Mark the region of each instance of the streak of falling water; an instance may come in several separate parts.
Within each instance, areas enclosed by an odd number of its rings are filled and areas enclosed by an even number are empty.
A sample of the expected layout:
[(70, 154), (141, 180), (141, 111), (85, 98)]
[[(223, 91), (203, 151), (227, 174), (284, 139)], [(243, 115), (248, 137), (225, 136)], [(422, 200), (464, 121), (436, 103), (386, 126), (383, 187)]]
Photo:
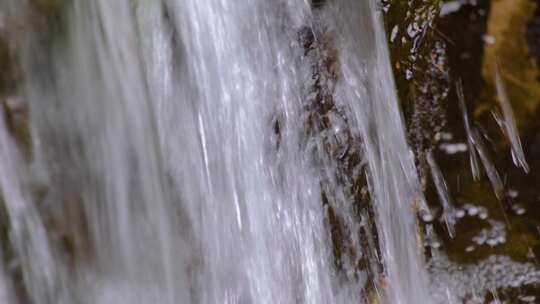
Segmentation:
[[(0, 129), (2, 178), (1, 186), (12, 226), (32, 231), (31, 238), (15, 233), (11, 240), (20, 253), (26, 290), (34, 304), (80, 303), (97, 304), (130, 303), (361, 303), (362, 278), (348, 286), (336, 282), (321, 200), (320, 177), (302, 147), (302, 80), (299, 64), (302, 51), (295, 43), (298, 28), (314, 23), (310, 7), (304, 0), (248, 1), (202, 0), (135, 1), (123, 0), (73, 1), (67, 11), (68, 29), (52, 48), (43, 50), (36, 37), (22, 40), (25, 97), (29, 103), (34, 161), (25, 172), (21, 161), (13, 161), (17, 148), (3, 124)], [(335, 98), (349, 109), (354, 129), (365, 141), (370, 189), (376, 211), (388, 287), (380, 290), (384, 303), (429, 303), (427, 277), (416, 245), (414, 212), (410, 207), (421, 198), (412, 155), (407, 146), (390, 67), (382, 22), (375, 1), (341, 0), (326, 9), (324, 22), (334, 28), (343, 73)], [(45, 196), (32, 195), (31, 188), (22, 193), (24, 177), (47, 189)], [(281, 112), (284, 124), (277, 136), (270, 123)], [(68, 254), (61, 248), (59, 239), (69, 239), (73, 245)], [(23, 8), (25, 1), (7, 0), (12, 9)]]
[(389, 286), (387, 293), (387, 303), (430, 303), (427, 274), (423, 268), (423, 262), (415, 243), (415, 217), (411, 209), (422, 200), (420, 188), (412, 153), (405, 140), (402, 115), (399, 109), (382, 19), (377, 1), (361, 1), (345, 0), (336, 2), (332, 17), (335, 31), (342, 34), (337, 46), (344, 80), (338, 89), (339, 98), (350, 107), (355, 120), (365, 142), (370, 174), (370, 189), (377, 218), (386, 275)]
[(499, 174), (493, 162), (490, 157), (481, 134), (477, 128), (472, 128), (472, 135), (473, 143), (483, 165), (487, 176), (492, 186), (494, 192), (497, 198), (501, 201), (503, 193), (504, 186)]
[[(294, 303), (298, 302), (313, 303), (334, 302), (330, 284), (330, 274), (322, 224), (322, 212), (316, 180), (309, 177), (303, 156), (297, 153), (298, 139), (294, 131), (284, 136), (282, 144), (290, 151), (275, 158), (270, 152), (272, 134), (268, 124), (277, 110), (285, 112), (287, 129), (298, 130), (297, 119), (301, 106), (293, 51), (290, 44), (295, 30), (310, 12), (301, 1), (278, 2), (254, 1), (237, 5), (227, 1), (169, 1), (167, 8), (169, 16), (163, 25), (168, 33), (181, 41), (182, 58), (164, 57), (170, 44), (150, 43), (146, 53), (150, 71), (156, 71), (149, 79), (150, 87), (164, 88), (154, 92), (162, 102), (156, 112), (161, 138), (165, 167), (170, 168), (171, 181), (178, 192), (193, 233), (200, 243), (198, 257), (201, 263), (197, 283), (204, 292), (198, 296), (203, 303), (218, 303), (224, 300), (234, 303)], [(181, 61), (166, 79), (159, 71), (166, 70), (173, 60)]]
[(465, 132), (467, 139), (471, 170), (473, 178), (478, 181), (480, 178), (480, 167), (479, 165), (477, 151), (474, 144), (474, 138), (470, 120), (469, 119), (465, 98), (463, 90), (463, 86), (461, 80), (456, 82), (456, 90), (458, 98), (459, 104), (460, 109), (462, 113), (462, 117), (464, 125)]
[(504, 121), (500, 120), (499, 124), (508, 138), (511, 144), (511, 148), (512, 158), (517, 167), (522, 167), (525, 172), (528, 173), (530, 169), (525, 157), (519, 136), (519, 134), (513, 112), (500, 71), (498, 65), (495, 65), (494, 71), (493, 71), (495, 82), (498, 99), (503, 113)]
[[(35, 302), (42, 300), (46, 301), (52, 299), (52, 291), (55, 287), (57, 282), (55, 263), (48, 247), (45, 230), (35, 207), (29, 201), (21, 179), (22, 161), (19, 156), (14, 142), (8, 134), (3, 115), (0, 119), (0, 169), (2, 173), (0, 180), (0, 185), (10, 220), (11, 231), (9, 236), (12, 240), (14, 249), (20, 258), (19, 262), (27, 270), (23, 278), (26, 285), (34, 291), (29, 298)], [(0, 279), (0, 300), (12, 299), (12, 286), (3, 273)], [(1, 265), (3, 272), (5, 265)], [(6, 253), (2, 252), (2, 256)]]
[(442, 218), (443, 218), (447, 227), (449, 236), (454, 237), (455, 230), (454, 228), (456, 220), (455, 217), (455, 209), (453, 205), (447, 185), (443, 175), (431, 151), (425, 156), (430, 167), (433, 182), (437, 191), (438, 196), (443, 208)]

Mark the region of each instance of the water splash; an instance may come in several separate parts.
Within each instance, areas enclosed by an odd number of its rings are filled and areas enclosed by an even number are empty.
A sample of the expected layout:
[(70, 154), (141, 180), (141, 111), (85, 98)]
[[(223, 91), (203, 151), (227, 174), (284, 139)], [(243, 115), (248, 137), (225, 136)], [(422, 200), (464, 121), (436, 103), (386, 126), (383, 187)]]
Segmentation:
[[(514, 261), (510, 257), (493, 255), (475, 264), (460, 265), (453, 263), (446, 256), (442, 255), (436, 260), (432, 260), (430, 264), (430, 271), (433, 275), (433, 282), (434, 290), (438, 290), (435, 301), (437, 303), (467, 303), (476, 304), (485, 303), (486, 295), (505, 288), (519, 288), (531, 284), (537, 285), (540, 281), (540, 270), (532, 263), (525, 263)], [(444, 291), (450, 288), (450, 302)]]

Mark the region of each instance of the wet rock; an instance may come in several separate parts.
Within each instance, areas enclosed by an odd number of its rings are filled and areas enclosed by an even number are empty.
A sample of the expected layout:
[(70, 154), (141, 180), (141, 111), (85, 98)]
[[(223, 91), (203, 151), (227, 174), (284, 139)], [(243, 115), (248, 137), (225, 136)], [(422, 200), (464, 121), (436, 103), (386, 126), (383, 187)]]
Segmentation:
[(313, 31), (310, 27), (304, 26), (298, 32), (298, 41), (302, 47), (306, 50), (310, 49), (314, 42), (314, 36)]
[(428, 168), (425, 158), (426, 152), (432, 149), (438, 140), (437, 135), (443, 128), (446, 122), (446, 111), (445, 102), (448, 94), (449, 78), (445, 40), (434, 29), (433, 25), (439, 13), (440, 8), (438, 1), (383, 1), (383, 5), (386, 9), (387, 32), (389, 36), (391, 56), (400, 100), (404, 111), (409, 143), (415, 153), (417, 166), (421, 179), (425, 182), (428, 172)]

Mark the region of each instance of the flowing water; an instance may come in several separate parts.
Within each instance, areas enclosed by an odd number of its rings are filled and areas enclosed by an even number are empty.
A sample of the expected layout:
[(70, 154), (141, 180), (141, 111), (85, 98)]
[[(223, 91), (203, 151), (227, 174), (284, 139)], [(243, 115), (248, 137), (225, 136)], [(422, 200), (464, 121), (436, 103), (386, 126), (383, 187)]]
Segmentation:
[[(12, 246), (18, 265), (0, 265), (17, 270), (23, 283), (12, 282), (0, 275), (0, 299), (5, 303), (92, 303), (370, 303), (376, 297), (383, 303), (431, 303), (427, 273), (417, 244), (414, 208), (424, 203), (411, 151), (408, 147), (391, 69), (381, 13), (377, 1), (339, 0), (315, 10), (304, 0), (246, 1), (206, 0), (132, 1), (122, 0), (79, 0), (65, 6), (66, 26), (53, 43), (44, 47), (38, 32), (19, 38), (24, 85), (21, 91), (28, 108), (31, 146), (28, 153), (10, 134), (7, 121), (0, 121), (0, 184), (7, 211)], [(339, 75), (330, 93), (336, 105), (342, 109), (351, 133), (361, 138), (367, 183), (376, 221), (379, 246), (364, 248), (361, 241), (352, 241), (354, 251), (377, 255), (385, 274), (375, 282), (349, 262), (344, 279), (334, 265), (327, 216), (321, 195), (323, 181), (338, 169), (333, 163), (317, 163), (309, 147), (324, 145), (322, 134), (305, 132), (306, 94), (312, 74), (304, 65), (306, 53), (297, 34), (302, 31), (317, 42), (326, 39), (319, 33), (330, 32), (335, 46)], [(13, 19), (26, 20), (26, 1), (9, 0), (0, 5)], [(342, 204), (331, 203), (335, 214), (348, 214), (353, 202), (336, 183)], [(342, 219), (351, 239), (357, 240), (362, 218)]]

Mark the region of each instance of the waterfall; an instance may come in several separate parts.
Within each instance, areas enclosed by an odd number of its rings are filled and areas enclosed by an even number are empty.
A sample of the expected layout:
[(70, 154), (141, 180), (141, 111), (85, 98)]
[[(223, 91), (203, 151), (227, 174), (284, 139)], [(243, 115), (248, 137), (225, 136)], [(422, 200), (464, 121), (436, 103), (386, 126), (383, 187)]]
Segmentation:
[(365, 143), (366, 158), (369, 164), (369, 176), (368, 181), (377, 217), (377, 224), (382, 242), (381, 249), (390, 287), (387, 293), (389, 303), (429, 303), (427, 275), (422, 265), (415, 239), (414, 216), (410, 209), (422, 203), (423, 199), (414, 163), (414, 157), (406, 142), (402, 115), (399, 109), (382, 19), (381, 12), (376, 1), (351, 1), (339, 1), (331, 18), (336, 24), (336, 31), (342, 34), (338, 45), (343, 73), (343, 80), (338, 89), (339, 96), (350, 110)]
[[(50, 304), (67, 303), (109, 304), (118, 303), (368, 303), (376, 296), (383, 303), (430, 303), (427, 274), (417, 242), (414, 205), (423, 200), (412, 153), (407, 144), (392, 74), (382, 18), (377, 1), (338, 0), (316, 9), (305, 0), (245, 1), (209, 0), (76, 0), (64, 6), (66, 28), (45, 46), (38, 32), (19, 40), (24, 84), (20, 90), (29, 110), (30, 157), (11, 135), (6, 122), (0, 120), (0, 184), (11, 231), (9, 238), (17, 257), (24, 287), (14, 292), (31, 303)], [(329, 131), (306, 132), (306, 97), (313, 70), (305, 66), (306, 51), (298, 37), (303, 28), (311, 38), (322, 43), (324, 30), (332, 36), (340, 71), (330, 93), (334, 106), (342, 108), (347, 128), (361, 139), (366, 179), (374, 212), (379, 246), (363, 248), (358, 236), (362, 219), (351, 215), (351, 198), (340, 181), (332, 180), (337, 167), (321, 147)], [(355, 268), (356, 261), (344, 262), (345, 276), (334, 266), (327, 208), (340, 215), (355, 252), (379, 256), (383, 269), (379, 280), (370, 282), (365, 272)], [(15, 18), (26, 18), (27, 1), (9, 0), (3, 6)], [(324, 207), (321, 196), (325, 181), (334, 186), (336, 199)], [(374, 296), (365, 291), (373, 284)]]

